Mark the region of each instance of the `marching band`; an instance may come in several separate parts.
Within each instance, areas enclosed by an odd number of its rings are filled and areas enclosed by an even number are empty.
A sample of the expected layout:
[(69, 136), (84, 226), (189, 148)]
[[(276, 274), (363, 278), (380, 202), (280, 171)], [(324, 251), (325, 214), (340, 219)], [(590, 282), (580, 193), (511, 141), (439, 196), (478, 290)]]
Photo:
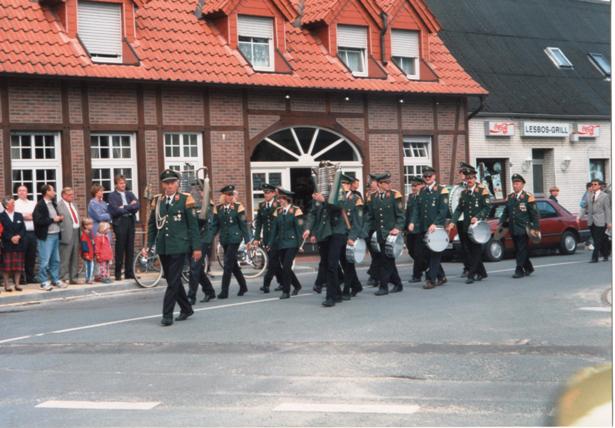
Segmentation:
[[(317, 245), (320, 260), (314, 290), (318, 294), (326, 287), (325, 298), (321, 305), (329, 308), (351, 299), (364, 290), (355, 269), (369, 251), (371, 262), (368, 272), (368, 284), (377, 286), (376, 297), (403, 291), (403, 283), (395, 262), (403, 250), (405, 232), (408, 252), (413, 261), (411, 283), (420, 283), (425, 277), (424, 290), (447, 284), (447, 278), (441, 263), (442, 252), (449, 246), (449, 234), (455, 227), (462, 247), (465, 283), (469, 284), (486, 279), (487, 273), (482, 262), (482, 247), (492, 236), (486, 220), (491, 210), (489, 191), (477, 181), (477, 171), (470, 165), (462, 163), (458, 171), (463, 179), (451, 189), (437, 182), (437, 172), (431, 167), (423, 168), (422, 175), (410, 177), (412, 190), (405, 204), (402, 193), (392, 188), (390, 173), (370, 174), (365, 199), (359, 190), (359, 179), (343, 172), (330, 162), (322, 162), (312, 173), (315, 189), (305, 215), (300, 207), (293, 204), (294, 192), (268, 183), (262, 184), (264, 199), (257, 207), (254, 236), (247, 222), (245, 208), (237, 199), (234, 185), (228, 184), (220, 190), (221, 196), (218, 205), (210, 200), (209, 178), (199, 179), (201, 204), (197, 203), (192, 194), (178, 192), (180, 176), (176, 171), (166, 170), (159, 176), (166, 193), (154, 196), (148, 226), (148, 246), (142, 250), (145, 255), (153, 245), (160, 256), (168, 286), (164, 301), (162, 325), (172, 325), (175, 302), (181, 306), (181, 314), (174, 320), (181, 321), (192, 315), (199, 284), (205, 296), (200, 302), (207, 302), (217, 297), (204, 267), (205, 259), (217, 234), (223, 251), (224, 269), (219, 299), (227, 299), (232, 275), (239, 285), (238, 297), (247, 293), (247, 284), (237, 260), (237, 254), (242, 241), (247, 249), (261, 247), (266, 253), (268, 262), (261, 291), (268, 294), (274, 276), (279, 283), (280, 299), (287, 299), (298, 294), (302, 287), (293, 270), (295, 258), (307, 242)], [(506, 223), (507, 217), (517, 205), (527, 206), (529, 229), (535, 235), (537, 226), (533, 196), (515, 188), (517, 193), (509, 196), (508, 214), (504, 213), (501, 222)], [(518, 253), (518, 270), (528, 276), (533, 270), (527, 254), (525, 228), (516, 228), (513, 235)], [(188, 294), (182, 293), (181, 274), (186, 255), (192, 253)], [(516, 175), (512, 179), (516, 183), (523, 181), (522, 176)], [(515, 216), (509, 223), (511, 228), (517, 221)], [(514, 205), (520, 196), (524, 198), (521, 204)]]

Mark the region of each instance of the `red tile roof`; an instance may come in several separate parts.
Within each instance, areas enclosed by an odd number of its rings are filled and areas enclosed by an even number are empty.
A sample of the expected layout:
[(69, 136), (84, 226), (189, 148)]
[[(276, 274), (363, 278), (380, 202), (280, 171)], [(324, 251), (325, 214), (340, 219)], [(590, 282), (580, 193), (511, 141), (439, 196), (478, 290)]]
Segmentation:
[(305, 29), (296, 28), (289, 23), (285, 23), (288, 51), (285, 55), (293, 70), (292, 74), (254, 72), (238, 52), (230, 48), (222, 36), (203, 20), (194, 15), (196, 0), (150, 0), (136, 12), (137, 40), (132, 46), (140, 59), (140, 65), (94, 64), (76, 39), (69, 38), (50, 12), (31, 0), (13, 0), (0, 9), (0, 74), (35, 75), (151, 81), (169, 81), (268, 87), (326, 89), (336, 90), (381, 91), (397, 93), (466, 94), (486, 94), (485, 90), (462, 69), (436, 34), (430, 34), (431, 66), (440, 79), (436, 82), (409, 81), (390, 63), (386, 68), (389, 74), (387, 79), (354, 78), (336, 57), (329, 55), (321, 44)]

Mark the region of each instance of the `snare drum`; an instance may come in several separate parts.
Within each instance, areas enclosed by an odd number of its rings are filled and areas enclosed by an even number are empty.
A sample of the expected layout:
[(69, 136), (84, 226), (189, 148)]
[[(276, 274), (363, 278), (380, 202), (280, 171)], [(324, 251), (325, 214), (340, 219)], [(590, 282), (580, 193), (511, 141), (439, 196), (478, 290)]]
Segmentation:
[(389, 235), (386, 240), (385, 247), (385, 254), (387, 257), (396, 259), (400, 256), (403, 251), (404, 246), (403, 237), (401, 233), (396, 235)]
[(470, 225), (468, 229), (468, 236), (474, 243), (479, 244), (485, 244), (490, 241), (491, 235), (491, 229), (488, 223), (484, 221), (478, 221), (475, 223)]
[(346, 260), (350, 263), (356, 264), (360, 264), (364, 260), (367, 247), (365, 239), (357, 238), (354, 242), (354, 246), (346, 245)]
[(381, 251), (380, 246), (378, 240), (377, 232), (375, 231), (374, 231), (371, 237), (370, 241), (370, 245), (373, 251), (377, 253), (380, 253)]
[(442, 228), (436, 228), (434, 232), (430, 233), (426, 233), (424, 239), (426, 244), (431, 251), (436, 252), (443, 252), (448, 246), (449, 242), (449, 238), (447, 232)]

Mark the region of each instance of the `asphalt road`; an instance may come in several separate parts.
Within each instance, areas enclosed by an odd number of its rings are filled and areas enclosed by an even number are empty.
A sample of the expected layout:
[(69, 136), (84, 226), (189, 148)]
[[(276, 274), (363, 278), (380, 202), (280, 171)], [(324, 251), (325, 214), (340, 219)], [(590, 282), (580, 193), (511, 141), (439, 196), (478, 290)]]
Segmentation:
[[(188, 320), (163, 329), (159, 324), (163, 288), (63, 302), (0, 309), (0, 426), (4, 427), (271, 426), (410, 426), (543, 425), (552, 422), (554, 400), (566, 379), (581, 368), (611, 361), (611, 310), (601, 297), (612, 285), (611, 263), (588, 264), (587, 251), (571, 256), (535, 257), (536, 274), (522, 280), (512, 280), (513, 260), (488, 265), (489, 279), (467, 286), (459, 277), (461, 266), (455, 262), (445, 264), (450, 284), (429, 291), (407, 284), (403, 293), (376, 298), (371, 287), (357, 297), (328, 310), (319, 306), (323, 297), (310, 293), (314, 273), (299, 274), (305, 290), (300, 296), (281, 302), (275, 294), (261, 295), (258, 282), (250, 282), (250, 292), (240, 299), (233, 293), (231, 299), (196, 305), (197, 313)], [(399, 268), (403, 278), (409, 278), (409, 265)], [(141, 405), (150, 410), (129, 409)], [(365, 279), (365, 268), (358, 273)]]

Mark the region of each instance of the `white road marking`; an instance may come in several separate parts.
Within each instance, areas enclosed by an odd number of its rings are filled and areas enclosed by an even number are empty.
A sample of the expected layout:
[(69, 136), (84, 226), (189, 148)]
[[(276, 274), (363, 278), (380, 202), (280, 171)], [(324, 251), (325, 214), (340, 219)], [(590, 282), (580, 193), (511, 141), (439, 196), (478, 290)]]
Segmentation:
[(336, 404), (314, 403), (294, 403), (283, 403), (272, 409), (277, 412), (305, 412), (328, 413), (362, 413), (385, 414), (415, 414), (421, 407), (417, 405), (383, 405), (375, 404), (371, 405), (367, 404)]
[(28, 339), (32, 337), (33, 336), (29, 335), (27, 336), (23, 336), (12, 338), (1, 340), (0, 339), (0, 344), (5, 343), (22, 340)]
[(601, 312), (611, 312), (611, 308), (609, 307), (579, 307), (581, 308), (577, 308), (577, 310), (582, 311)]
[(150, 410), (159, 405), (161, 402), (121, 402), (99, 401), (74, 401), (50, 400), (39, 404), (34, 407), (39, 408), (71, 409), (103, 410)]
[[(578, 264), (587, 263), (587, 261), (575, 261), (573, 262), (568, 262), (556, 263), (540, 265), (535, 265), (534, 267), (535, 269), (549, 267)], [(495, 273), (510, 272), (515, 271), (516, 268), (510, 268), (506, 269), (496, 270), (486, 272), (489, 274)]]

